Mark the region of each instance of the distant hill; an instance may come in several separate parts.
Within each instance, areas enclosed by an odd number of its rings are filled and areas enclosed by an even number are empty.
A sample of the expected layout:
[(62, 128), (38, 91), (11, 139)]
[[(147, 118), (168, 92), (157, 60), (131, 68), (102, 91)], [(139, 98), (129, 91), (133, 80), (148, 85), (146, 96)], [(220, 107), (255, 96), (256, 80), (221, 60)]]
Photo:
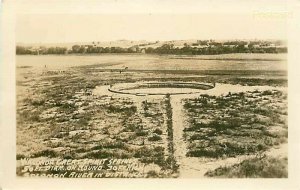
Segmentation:
[(192, 39), (190, 40), (182, 40), (160, 41), (151, 41), (141, 40), (137, 41), (125, 40), (121, 40), (102, 42), (98, 41), (88, 42), (60, 43), (50, 43), (44, 44), (38, 43), (26, 44), (18, 43), (16, 49), (16, 54), (34, 54), (38, 55), (43, 54), (74, 54), (78, 53), (82, 54), (97, 53), (137, 53), (160, 54), (189, 55), (208, 55), (217, 54), (240, 53), (286, 53), (287, 49), (286, 42), (279, 40), (196, 40)]
[(176, 47), (183, 47), (185, 44), (190, 45), (196, 44), (200, 42), (210, 42), (219, 43), (232, 42), (236, 41), (237, 42), (242, 41), (247, 42), (251, 41), (262, 42), (279, 43), (283, 46), (285, 46), (288, 44), (284, 41), (278, 40), (202, 40), (190, 39), (188, 40), (182, 40), (160, 41), (153, 41), (141, 40), (137, 41), (127, 40), (103, 41), (84, 42), (56, 43), (17, 43), (17, 46), (27, 46), (35, 48), (36, 47), (47, 47), (45, 48), (54, 47), (65, 47), (69, 49), (70, 49), (75, 45), (91, 45), (101, 47), (113, 47), (128, 48), (136, 46), (146, 48), (150, 47), (155, 48), (159, 47), (165, 44), (172, 44)]
[(52, 47), (65, 47), (69, 49), (73, 46), (76, 45), (93, 45), (101, 47), (115, 47), (128, 48), (134, 46), (136, 46), (142, 44), (157, 43), (144, 40), (137, 41), (123, 40), (117, 40), (115, 41), (101, 41), (85, 42), (81, 42), (63, 43), (17, 43), (18, 46), (23, 46), (38, 47), (42, 46), (47, 48)]

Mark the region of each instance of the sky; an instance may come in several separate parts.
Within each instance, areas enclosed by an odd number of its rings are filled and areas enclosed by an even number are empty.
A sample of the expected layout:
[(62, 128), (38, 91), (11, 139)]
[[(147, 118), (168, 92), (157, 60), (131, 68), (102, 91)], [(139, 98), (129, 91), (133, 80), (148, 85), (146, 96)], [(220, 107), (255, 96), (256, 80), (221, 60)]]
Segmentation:
[(88, 12), (49, 11), (45, 13), (34, 11), (17, 14), (16, 25), (16, 39), (17, 43), (56, 43), (79, 42), (104, 41), (109, 41), (125, 39), (128, 40), (146, 40), (151, 41), (201, 39), (286, 39), (287, 32), (286, 19), (287, 13), (282, 9), (260, 9), (260, 6), (254, 6), (246, 12), (245, 5), (240, 5), (241, 9), (236, 6), (233, 12), (228, 9), (207, 7), (207, 9), (192, 10), (188, 12), (181, 9), (170, 11), (153, 11), (149, 10), (139, 11), (121, 11), (111, 13), (99, 10)]

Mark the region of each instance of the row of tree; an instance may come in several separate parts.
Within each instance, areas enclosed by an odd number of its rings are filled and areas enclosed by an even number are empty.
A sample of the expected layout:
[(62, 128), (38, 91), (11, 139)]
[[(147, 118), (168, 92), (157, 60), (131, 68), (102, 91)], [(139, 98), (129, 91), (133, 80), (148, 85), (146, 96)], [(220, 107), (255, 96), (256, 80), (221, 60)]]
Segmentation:
[(161, 46), (156, 48), (149, 47), (147, 48), (142, 48), (137, 46), (128, 48), (114, 47), (101, 47), (90, 45), (75, 45), (70, 49), (63, 47), (53, 47), (47, 48), (43, 47), (37, 48), (18, 46), (16, 48), (16, 55), (29, 54), (37, 55), (44, 54), (88, 54), (111, 53), (136, 53), (159, 54), (163, 54), (186, 55), (204, 55), (217, 54), (240, 53), (287, 53), (287, 47), (257, 47), (252, 45), (246, 46), (244, 44), (240, 44), (235, 46), (231, 46), (217, 45), (205, 47), (195, 47), (185, 44), (183, 48), (176, 47), (172, 44), (165, 44)]
[(112, 47), (99, 47), (90, 45), (86, 46), (73, 45), (72, 48), (68, 53), (102, 53), (133, 53), (137, 52), (136, 48), (130, 48)]
[(67, 48), (63, 47), (48, 47), (50, 48), (41, 47), (37, 49), (34, 49), (31, 47), (17, 46), (16, 49), (16, 53), (17, 55), (28, 54), (36, 55), (39, 54), (66, 54), (67, 52)]
[(247, 47), (243, 44), (238, 45), (233, 47), (220, 45), (218, 46), (210, 46), (202, 48), (194, 47), (186, 45), (184, 47), (180, 48), (176, 48), (171, 44), (164, 44), (163, 46), (156, 48), (148, 48), (144, 51), (147, 53), (162, 54), (169, 54), (190, 55), (206, 55), (219, 54), (240, 53), (286, 53), (288, 48), (284, 47), (257, 47), (251, 46)]

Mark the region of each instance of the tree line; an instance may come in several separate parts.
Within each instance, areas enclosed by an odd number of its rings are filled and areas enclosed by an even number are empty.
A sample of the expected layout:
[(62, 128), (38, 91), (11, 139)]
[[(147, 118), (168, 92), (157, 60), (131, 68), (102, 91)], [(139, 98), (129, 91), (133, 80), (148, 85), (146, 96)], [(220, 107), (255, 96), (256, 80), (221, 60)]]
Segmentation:
[(237, 45), (215, 43), (215, 44), (199, 48), (185, 44), (184, 47), (176, 47), (172, 44), (165, 44), (159, 47), (154, 48), (152, 47), (143, 47), (135, 46), (127, 48), (117, 47), (101, 47), (90, 45), (75, 45), (70, 49), (63, 47), (42, 47), (36, 48), (21, 46), (16, 46), (16, 55), (23, 55), (27, 54), (34, 55), (60, 54), (91, 54), (114, 53), (135, 53), (158, 54), (162, 54), (185, 55), (211, 55), (218, 54), (241, 53), (287, 53), (287, 47), (272, 47), (266, 46), (262, 47), (258, 47), (250, 43), (247, 47), (245, 44), (241, 43)]
[(210, 46), (202, 48), (194, 47), (187, 45), (181, 48), (176, 47), (175, 49), (173, 44), (165, 44), (160, 47), (156, 48), (148, 48), (144, 51), (147, 53), (162, 54), (166, 54), (187, 55), (210, 55), (219, 54), (240, 53), (287, 53), (287, 48), (285, 47), (257, 47), (249, 45), (250, 46), (246, 47), (242, 44), (231, 47), (231, 46), (218, 45)]

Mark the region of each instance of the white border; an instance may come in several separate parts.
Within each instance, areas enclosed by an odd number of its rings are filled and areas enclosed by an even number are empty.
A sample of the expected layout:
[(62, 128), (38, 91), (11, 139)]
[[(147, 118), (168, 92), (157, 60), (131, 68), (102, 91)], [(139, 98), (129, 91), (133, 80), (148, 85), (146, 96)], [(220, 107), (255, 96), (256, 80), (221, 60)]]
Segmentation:
[[(187, 0), (183, 1), (177, 0), (148, 0), (144, 1), (138, 0), (104, 0), (100, 1), (92, 0), (85, 1), (73, 0), (22, 0), (16, 1), (4, 0), (1, 4), (1, 32), (0, 91), (0, 123), (1, 127), (0, 138), (0, 188), (5, 189), (132, 189), (130, 190), (139, 189), (209, 189), (261, 189), (265, 190), (272, 189), (295, 189), (300, 190), (299, 139), (299, 122), (300, 93), (299, 89), (300, 75), (299, 49), (300, 42), (299, 38), (300, 30), (300, 1), (295, 0), (286, 2), (288, 6), (282, 7), (285, 1), (257, 0), (252, 1), (248, 0), (243, 1), (231, 0), (222, 1), (220, 0), (211, 1)], [(177, 179), (35, 179), (17, 178), (15, 172), (16, 129), (15, 92), (15, 25), (16, 14), (51, 14), (65, 13), (84, 14), (145, 13), (166, 13), (187, 14), (201, 12), (225, 12), (261, 11), (267, 9), (270, 11), (284, 10), (290, 12), (292, 16), (288, 20), (288, 34), (289, 52), (288, 56), (289, 100), (289, 175), (288, 179)]]

